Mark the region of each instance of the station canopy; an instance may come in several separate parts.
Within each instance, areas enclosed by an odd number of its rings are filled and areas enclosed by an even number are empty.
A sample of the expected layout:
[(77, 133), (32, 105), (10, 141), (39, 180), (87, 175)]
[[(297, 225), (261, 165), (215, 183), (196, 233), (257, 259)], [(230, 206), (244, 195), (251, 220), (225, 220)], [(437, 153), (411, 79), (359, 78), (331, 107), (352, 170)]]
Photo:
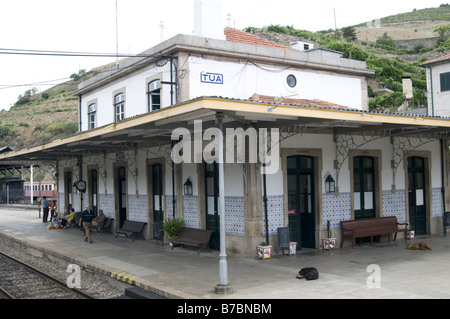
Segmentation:
[(0, 170), (40, 164), (82, 156), (118, 152), (162, 145), (170, 145), (172, 132), (177, 128), (186, 128), (193, 132), (195, 120), (202, 120), (202, 128), (218, 127), (218, 117), (223, 118), (223, 128), (279, 128), (281, 139), (300, 134), (309, 134), (358, 135), (382, 137), (424, 137), (435, 140), (447, 139), (450, 132), (450, 119), (412, 115), (365, 112), (342, 107), (319, 101), (293, 101), (270, 98), (254, 100), (240, 100), (217, 97), (201, 97), (186, 102), (118, 122), (39, 145), (15, 151), (7, 150), (0, 154)]

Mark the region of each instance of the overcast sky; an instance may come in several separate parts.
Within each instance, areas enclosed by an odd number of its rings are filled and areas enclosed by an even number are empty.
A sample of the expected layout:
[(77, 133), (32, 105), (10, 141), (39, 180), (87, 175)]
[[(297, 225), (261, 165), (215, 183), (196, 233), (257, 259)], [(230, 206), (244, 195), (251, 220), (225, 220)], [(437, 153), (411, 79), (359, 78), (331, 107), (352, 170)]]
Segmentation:
[[(116, 0), (0, 0), (0, 49), (42, 50), (51, 51), (110, 53), (116, 53)], [(323, 0), (308, 1), (296, 0), (223, 0), (223, 22), (225, 27), (227, 19), (227, 12), (231, 14), (232, 22), (237, 29), (242, 29), (248, 26), (260, 27), (272, 24), (291, 25), (298, 29), (317, 31), (335, 28), (334, 9), (338, 28), (361, 23), (390, 15), (431, 7), (437, 7), (446, 0), (400, 0), (394, 1), (380, 0), (376, 1), (344, 0), (339, 1)], [(194, 0), (117, 0), (118, 14), (118, 44), (120, 53), (129, 54), (137, 54), (159, 43), (161, 39), (161, 20), (164, 25), (163, 37), (167, 39), (177, 34), (192, 34), (194, 19)], [(89, 70), (94, 67), (115, 61), (116, 58), (52, 57), (0, 54), (0, 109), (8, 109), (16, 101), (18, 96), (34, 86), (43, 91), (58, 82), (51, 82), (42, 87), (36, 83), (70, 78), (71, 74), (83, 69)]]

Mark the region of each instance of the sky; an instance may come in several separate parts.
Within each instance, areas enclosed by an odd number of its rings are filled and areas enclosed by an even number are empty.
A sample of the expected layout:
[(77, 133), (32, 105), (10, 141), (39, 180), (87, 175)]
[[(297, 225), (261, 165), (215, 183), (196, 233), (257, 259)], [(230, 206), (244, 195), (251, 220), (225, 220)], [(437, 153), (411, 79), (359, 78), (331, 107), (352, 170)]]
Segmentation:
[[(122, 54), (138, 54), (153, 46), (178, 34), (192, 34), (194, 26), (194, 0), (38, 0), (0, 0), (0, 109), (9, 109), (24, 92), (34, 87), (42, 91), (68, 79), (70, 75), (83, 69), (88, 71), (92, 68), (116, 61), (116, 57), (70, 57), (4, 54), (22, 50), (104, 53), (114, 55), (117, 51)], [(345, 0), (334, 1), (328, 0), (305, 1), (301, 0), (222, 0), (224, 27), (227, 22), (227, 14), (230, 14), (232, 25), (239, 30), (249, 26), (261, 27), (273, 24), (290, 25), (297, 29), (315, 31), (335, 29), (335, 15), (338, 28), (365, 22), (395, 14), (432, 7), (437, 7), (446, 0), (398, 0), (394, 1), (382, 0), (375, 1)]]

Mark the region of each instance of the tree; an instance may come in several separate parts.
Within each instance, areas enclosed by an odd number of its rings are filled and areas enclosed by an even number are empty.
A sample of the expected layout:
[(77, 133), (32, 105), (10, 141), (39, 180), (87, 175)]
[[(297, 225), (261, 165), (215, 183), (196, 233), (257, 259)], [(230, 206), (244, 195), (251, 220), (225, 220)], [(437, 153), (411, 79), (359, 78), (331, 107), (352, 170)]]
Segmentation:
[(73, 73), (70, 77), (71, 79), (75, 81), (79, 81), (80, 79), (86, 75), (86, 70), (83, 69), (81, 70), (77, 73)]
[(388, 36), (386, 32), (383, 35), (376, 40), (376, 44), (378, 45), (387, 46), (385, 47), (395, 48), (395, 41), (389, 36)]
[(349, 41), (352, 41), (357, 39), (356, 30), (355, 28), (350, 26), (351, 27), (345, 27), (341, 29), (343, 34), (343, 38)]

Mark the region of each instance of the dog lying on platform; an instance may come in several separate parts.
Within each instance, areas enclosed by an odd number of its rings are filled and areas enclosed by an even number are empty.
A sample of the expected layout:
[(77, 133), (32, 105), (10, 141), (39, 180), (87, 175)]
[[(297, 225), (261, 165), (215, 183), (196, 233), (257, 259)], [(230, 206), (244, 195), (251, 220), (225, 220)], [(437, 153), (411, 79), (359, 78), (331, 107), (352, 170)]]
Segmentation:
[(309, 281), (310, 280), (317, 280), (319, 277), (319, 273), (317, 269), (312, 267), (308, 268), (304, 268), (299, 271), (299, 275), (295, 278), (299, 279), (303, 279), (304, 278)]
[(417, 243), (413, 243), (409, 244), (407, 248), (411, 250), (432, 250), (428, 245), (426, 241), (424, 241)]

